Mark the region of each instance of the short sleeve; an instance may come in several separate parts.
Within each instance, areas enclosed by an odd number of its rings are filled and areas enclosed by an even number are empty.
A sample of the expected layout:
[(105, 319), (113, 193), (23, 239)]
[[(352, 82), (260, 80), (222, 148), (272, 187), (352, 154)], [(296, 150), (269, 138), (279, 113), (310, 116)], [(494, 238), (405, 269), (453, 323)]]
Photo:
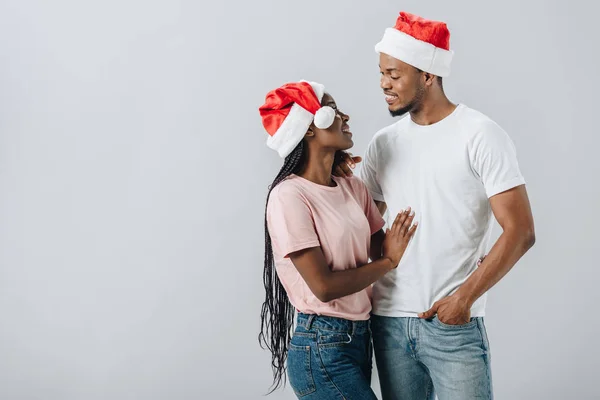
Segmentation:
[(271, 193), (267, 208), (267, 221), (270, 236), (275, 248), (279, 249), (284, 257), (288, 257), (291, 253), (308, 248), (321, 246), (317, 235), (311, 210), (300, 190), (292, 186), (286, 186), (284, 182), (279, 186), (275, 187)]
[(385, 201), (382, 191), (377, 179), (377, 151), (375, 139), (373, 139), (369, 145), (365, 154), (359, 175), (365, 185), (370, 193), (372, 200), (383, 202)]
[(490, 122), (485, 124), (469, 143), (469, 156), (472, 169), (482, 181), (484, 187), (488, 198), (500, 193), (526, 183), (519, 168), (516, 151), (514, 144), (506, 132), (495, 123)]

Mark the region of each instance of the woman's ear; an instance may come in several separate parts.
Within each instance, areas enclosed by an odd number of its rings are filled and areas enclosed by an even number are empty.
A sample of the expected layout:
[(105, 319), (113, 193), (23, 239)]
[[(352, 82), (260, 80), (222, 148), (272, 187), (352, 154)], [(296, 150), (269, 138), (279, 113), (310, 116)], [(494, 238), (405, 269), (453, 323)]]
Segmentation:
[(308, 137), (313, 137), (315, 136), (314, 129), (315, 129), (314, 124), (310, 124), (312, 125), (309, 127), (305, 136)]

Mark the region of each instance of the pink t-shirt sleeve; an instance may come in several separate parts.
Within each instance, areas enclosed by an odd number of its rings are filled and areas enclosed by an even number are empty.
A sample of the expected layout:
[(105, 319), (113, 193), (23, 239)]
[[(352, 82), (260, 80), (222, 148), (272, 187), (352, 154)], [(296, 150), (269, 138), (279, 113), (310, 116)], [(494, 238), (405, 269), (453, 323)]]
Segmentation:
[(320, 246), (320, 241), (316, 232), (312, 213), (305, 199), (300, 190), (292, 185), (283, 185), (277, 186), (271, 193), (268, 204), (267, 211), (267, 219), (269, 231), (272, 242), (276, 243), (284, 257), (288, 257), (291, 253), (308, 248)]
[(381, 229), (386, 224), (380, 213), (369, 190), (362, 180), (356, 177), (351, 177), (353, 187), (359, 200), (361, 201), (366, 218), (367, 217), (372, 235)]

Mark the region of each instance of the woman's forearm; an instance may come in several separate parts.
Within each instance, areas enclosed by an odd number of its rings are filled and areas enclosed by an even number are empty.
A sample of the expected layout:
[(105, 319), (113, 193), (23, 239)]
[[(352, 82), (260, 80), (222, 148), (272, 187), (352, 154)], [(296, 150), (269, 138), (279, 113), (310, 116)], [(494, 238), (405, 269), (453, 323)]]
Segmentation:
[(322, 301), (326, 302), (358, 292), (368, 287), (395, 267), (389, 258), (379, 258), (379, 259), (358, 268), (340, 271), (332, 271), (324, 277), (319, 292), (314, 294)]

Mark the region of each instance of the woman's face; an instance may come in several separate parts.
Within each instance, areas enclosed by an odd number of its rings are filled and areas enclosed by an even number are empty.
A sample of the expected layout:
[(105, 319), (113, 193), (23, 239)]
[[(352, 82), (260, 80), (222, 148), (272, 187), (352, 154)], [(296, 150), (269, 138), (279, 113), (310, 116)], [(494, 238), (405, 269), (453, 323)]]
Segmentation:
[(332, 107), (336, 112), (336, 116), (332, 125), (326, 129), (322, 129), (316, 128), (313, 123), (310, 130), (314, 133), (313, 142), (323, 148), (336, 151), (341, 150), (347, 150), (353, 146), (352, 135), (349, 129), (348, 121), (350, 117), (339, 110), (333, 98), (327, 93), (325, 92), (320, 105)]

